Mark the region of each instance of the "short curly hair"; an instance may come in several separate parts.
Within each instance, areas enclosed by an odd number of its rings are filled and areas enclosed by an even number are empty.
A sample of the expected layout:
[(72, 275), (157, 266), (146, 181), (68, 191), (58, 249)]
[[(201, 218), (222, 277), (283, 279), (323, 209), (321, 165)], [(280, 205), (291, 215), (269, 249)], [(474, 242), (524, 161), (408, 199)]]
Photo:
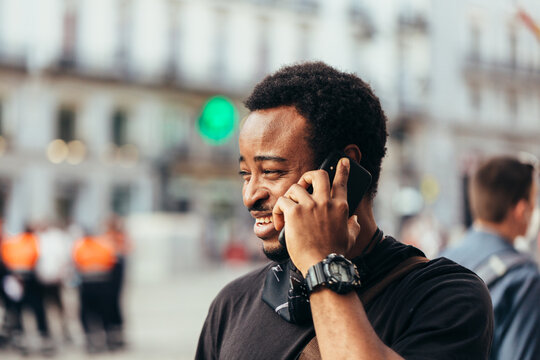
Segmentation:
[(496, 223), (500, 223), (504, 221), (510, 209), (514, 207), (522, 199), (529, 201), (533, 182), (534, 166), (527, 163), (523, 163), (517, 158), (509, 156), (498, 156), (489, 159), (481, 164), (474, 174), (469, 186), (469, 190), (471, 209), (475, 218)]
[(284, 106), (294, 106), (300, 115), (306, 118), (310, 127), (307, 139), (313, 151), (315, 162), (319, 165), (332, 150), (343, 150), (348, 144), (357, 144), (362, 154), (361, 165), (372, 174), (372, 183), (368, 192), (371, 199), (376, 195), (382, 160), (385, 155), (387, 134), (386, 124), (387, 120), (378, 98), (373, 92), (369, 85), (353, 74), (341, 72), (322, 62), (306, 62), (284, 67), (273, 74), (268, 76), (255, 86), (254, 90), (244, 103), (250, 111), (264, 110)]

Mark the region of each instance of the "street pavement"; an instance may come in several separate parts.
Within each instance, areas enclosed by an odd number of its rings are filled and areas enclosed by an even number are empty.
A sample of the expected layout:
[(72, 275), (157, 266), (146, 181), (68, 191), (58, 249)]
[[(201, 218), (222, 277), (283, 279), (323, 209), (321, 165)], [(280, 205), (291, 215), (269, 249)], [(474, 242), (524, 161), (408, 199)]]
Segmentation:
[[(78, 319), (77, 294), (74, 289), (65, 291), (64, 297), (68, 307), (69, 325), (74, 341), (70, 344), (61, 344), (57, 317), (49, 316), (53, 333), (59, 349), (53, 358), (65, 360), (92, 359), (136, 360), (161, 359), (166, 360), (170, 359), (181, 360), (194, 358), (198, 337), (211, 302), (220, 289), (228, 282), (252, 269), (256, 265), (244, 265), (240, 266), (226, 266), (207, 268), (205, 270), (185, 272), (167, 281), (159, 281), (143, 283), (132, 282), (127, 284), (123, 295), (127, 345), (125, 350), (113, 353), (103, 353), (95, 355), (87, 355), (84, 350), (84, 340)], [(21, 359), (48, 359), (37, 353), (39, 342), (35, 330), (35, 323), (30, 314), (26, 314), (24, 320), (29, 336), (29, 344), (32, 351), (29, 356), (23, 357), (11, 350), (0, 350), (0, 359), (10, 360)]]

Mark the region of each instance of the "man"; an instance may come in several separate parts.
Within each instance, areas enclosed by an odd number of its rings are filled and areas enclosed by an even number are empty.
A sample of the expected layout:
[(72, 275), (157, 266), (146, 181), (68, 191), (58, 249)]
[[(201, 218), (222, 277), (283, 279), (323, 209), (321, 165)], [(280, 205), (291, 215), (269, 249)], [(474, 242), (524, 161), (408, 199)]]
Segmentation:
[[(287, 66), (259, 83), (244, 104), (251, 112), (243, 124), (240, 134), (240, 173), (243, 178), (243, 202), (255, 219), (254, 232), (262, 241), (264, 252), (273, 262), (234, 281), (223, 289), (212, 304), (201, 334), (196, 355), (196, 359), (286, 359), (307, 358), (313, 350), (324, 359), (482, 359), (487, 357), (492, 329), (491, 307), (487, 289), (473, 273), (444, 258), (421, 263), (400, 279), (389, 284), (370, 300), (365, 298), (406, 260), (422, 258), (423, 254), (413, 247), (402, 245), (390, 237), (384, 237), (375, 222), (372, 209), (386, 143), (386, 120), (378, 99), (367, 84), (354, 75), (340, 72), (320, 62)], [(332, 150), (339, 150), (371, 172), (372, 182), (364, 198), (349, 219), (346, 186), (350, 160), (342, 157), (331, 185), (326, 171), (314, 171)], [(320, 272), (324, 258), (331, 272), (337, 271), (333, 283)], [(278, 237), (284, 227), (286, 236), (286, 247), (280, 244)], [(352, 259), (359, 271), (350, 270), (347, 259)], [(311, 184), (312, 193), (306, 190)]]
[(109, 242), (115, 250), (116, 261), (111, 274), (111, 280), (113, 295), (112, 304), (111, 323), (112, 327), (110, 332), (112, 341), (109, 345), (119, 350), (125, 346), (124, 335), (124, 320), (121, 302), (121, 297), (125, 279), (125, 272), (127, 257), (131, 249), (131, 241), (125, 229), (124, 222), (120, 216), (113, 214), (106, 220), (106, 231), (104, 236)]
[(534, 209), (537, 191), (534, 166), (522, 163), (517, 159), (505, 156), (492, 158), (479, 167), (472, 179), (469, 191), (471, 208), (474, 219), (474, 224), (457, 247), (447, 250), (443, 255), (477, 272), (485, 281), (489, 288), (493, 302), (495, 321), (493, 344), (490, 359), (518, 359), (523, 360), (540, 358), (540, 309), (538, 302), (540, 298), (540, 275), (536, 264), (527, 256), (519, 254), (513, 247), (516, 237), (525, 235)]
[(45, 308), (45, 312), (50, 314), (50, 310), (54, 307), (57, 312), (57, 316), (62, 330), (63, 340), (67, 343), (71, 343), (71, 336), (69, 330), (67, 314), (62, 296), (64, 283), (68, 278), (71, 272), (71, 259), (70, 255), (71, 239), (60, 223), (56, 224), (44, 224), (43, 228), (39, 233), (39, 259), (36, 266), (36, 274), (42, 288)]
[[(117, 335), (113, 322), (114, 302), (115, 298), (112, 280), (113, 268), (116, 261), (115, 251), (110, 242), (97, 236), (93, 236), (87, 229), (85, 235), (76, 241), (73, 247), (72, 256), (76, 269), (81, 279), (79, 288), (80, 310), (80, 317), (86, 340), (86, 351), (91, 354), (105, 351), (105, 345), (111, 350), (117, 350)], [(101, 334), (104, 330), (106, 338), (106, 344), (104, 344)]]
[(43, 289), (36, 276), (35, 270), (39, 257), (39, 240), (32, 227), (27, 224), (24, 231), (20, 234), (3, 240), (0, 252), (8, 274), (3, 280), (3, 284), (6, 295), (6, 317), (5, 326), (12, 339), (13, 346), (23, 354), (28, 354), (28, 346), (24, 336), (23, 309), (27, 307), (32, 308), (41, 338), (41, 352), (45, 355), (52, 355), (55, 351), (54, 344), (51, 338), (43, 300)]

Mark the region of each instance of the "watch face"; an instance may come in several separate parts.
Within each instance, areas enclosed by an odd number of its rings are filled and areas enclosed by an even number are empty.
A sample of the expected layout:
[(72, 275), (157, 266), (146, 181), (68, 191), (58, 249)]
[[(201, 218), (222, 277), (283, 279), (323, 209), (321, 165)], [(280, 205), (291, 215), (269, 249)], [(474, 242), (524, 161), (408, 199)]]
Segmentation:
[(340, 262), (334, 261), (329, 264), (329, 271), (333, 278), (338, 281), (343, 282), (348, 282), (352, 280), (351, 274), (347, 265)]

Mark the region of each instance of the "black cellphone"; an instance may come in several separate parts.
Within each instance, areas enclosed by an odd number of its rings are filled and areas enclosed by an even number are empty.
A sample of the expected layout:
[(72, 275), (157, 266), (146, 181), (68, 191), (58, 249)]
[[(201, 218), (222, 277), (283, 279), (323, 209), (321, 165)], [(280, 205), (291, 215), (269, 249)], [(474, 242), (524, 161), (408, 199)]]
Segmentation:
[[(372, 176), (368, 171), (355, 161), (349, 158), (350, 162), (350, 168), (347, 186), (347, 200), (349, 207), (349, 217), (352, 216), (370, 185), (372, 180)], [(333, 151), (323, 162), (319, 168), (328, 172), (329, 176), (330, 184), (332, 184), (336, 173), (337, 165), (340, 159), (347, 156), (343, 152), (337, 151)], [(284, 227), (280, 232), (278, 240), (284, 246), (286, 246), (285, 234)], [(311, 186), (306, 190), (311, 194), (313, 190)]]

